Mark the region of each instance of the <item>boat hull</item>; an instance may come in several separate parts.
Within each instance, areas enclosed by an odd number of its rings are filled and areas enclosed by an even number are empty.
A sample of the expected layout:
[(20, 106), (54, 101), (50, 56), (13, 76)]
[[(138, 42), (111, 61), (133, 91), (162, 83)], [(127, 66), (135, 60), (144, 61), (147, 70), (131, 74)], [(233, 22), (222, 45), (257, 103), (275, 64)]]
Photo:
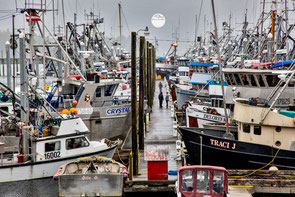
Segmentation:
[[(106, 107), (94, 108), (93, 114), (83, 114), (79, 115), (87, 127), (91, 132), (88, 136), (90, 140), (100, 140), (104, 138), (107, 138), (111, 140), (115, 140), (119, 139), (123, 141), (125, 140), (131, 127), (131, 111), (130, 104), (126, 105), (118, 106), (110, 106)], [(122, 109), (126, 110), (126, 113), (119, 114), (111, 113), (116, 111), (123, 111)]]
[(43, 196), (50, 197), (57, 197), (58, 195), (58, 182), (52, 180), (52, 177), (48, 178), (46, 178), (29, 180), (12, 182), (4, 182), (0, 184), (0, 188), (1, 196), (10, 197), (14, 197), (18, 196), (23, 197), (45, 197)]
[(104, 173), (100, 174), (78, 174), (62, 175), (58, 177), (59, 196), (80, 196), (83, 192), (87, 196), (97, 196), (97, 192), (101, 196), (107, 196), (118, 197), (123, 195), (123, 175), (118, 173), (116, 174), (111, 174)]
[(211, 165), (222, 166), (228, 169), (257, 169), (262, 167), (270, 163), (275, 156), (275, 160), (271, 163), (275, 165), (280, 169), (295, 170), (295, 151), (281, 150), (268, 146), (257, 144), (242, 142), (235, 140), (230, 140), (223, 137), (225, 133), (223, 131), (200, 129), (184, 128), (180, 128), (183, 138), (185, 144), (189, 155), (187, 162), (194, 165), (198, 165), (202, 163), (202, 165)]

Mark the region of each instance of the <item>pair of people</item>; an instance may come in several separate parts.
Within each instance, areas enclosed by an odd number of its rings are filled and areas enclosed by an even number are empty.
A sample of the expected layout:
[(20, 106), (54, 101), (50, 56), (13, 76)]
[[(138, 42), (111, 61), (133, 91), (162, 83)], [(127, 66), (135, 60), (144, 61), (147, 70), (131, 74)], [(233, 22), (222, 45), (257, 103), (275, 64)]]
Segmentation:
[[(161, 81), (159, 84), (160, 93), (158, 97), (159, 101), (160, 108), (162, 108), (162, 105), (164, 98), (162, 91), (163, 85)], [(167, 91), (167, 95), (165, 96), (166, 106), (168, 109), (169, 96)]]
[[(162, 108), (162, 104), (163, 104), (164, 97), (162, 92), (160, 92), (159, 96), (158, 96), (160, 108)], [(167, 91), (166, 97), (165, 95), (166, 106), (168, 109), (169, 96)]]

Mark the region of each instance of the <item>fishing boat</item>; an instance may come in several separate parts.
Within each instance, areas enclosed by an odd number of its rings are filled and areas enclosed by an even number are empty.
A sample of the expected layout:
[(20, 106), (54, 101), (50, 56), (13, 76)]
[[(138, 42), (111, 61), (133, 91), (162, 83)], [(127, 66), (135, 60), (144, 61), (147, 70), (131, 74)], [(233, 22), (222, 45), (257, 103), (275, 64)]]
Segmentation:
[[(224, 111), (224, 102), (222, 96), (220, 81), (216, 80), (211, 80), (208, 84), (209, 96), (205, 99), (200, 99), (197, 97), (190, 102), (186, 109), (186, 119), (187, 127), (195, 127), (204, 128), (204, 124), (213, 123), (219, 123), (226, 124), (226, 119)], [(228, 107), (227, 110), (226, 108), (228, 116), (231, 112), (231, 111)], [(225, 81), (223, 86), (227, 87), (227, 83)]]
[(250, 99), (235, 99), (235, 112), (233, 119), (238, 123), (238, 134), (229, 135), (222, 129), (209, 129), (187, 128), (180, 128), (186, 146), (189, 154), (188, 162), (192, 164), (200, 164), (200, 162), (207, 165), (222, 165), (229, 169), (256, 169), (262, 167), (266, 167), (271, 164), (275, 165), (280, 169), (295, 169), (295, 146), (294, 119), (295, 115), (294, 111), (276, 110), (269, 110), (268, 103), (261, 99), (255, 98)]
[(106, 139), (102, 139), (101, 141), (89, 141), (86, 134), (89, 134), (89, 130), (83, 122), (81, 118), (77, 117), (72, 117), (62, 118), (51, 118), (44, 121), (43, 124), (38, 127), (26, 126), (22, 126), (20, 132), (20, 136), (19, 153), (11, 158), (5, 158), (1, 160), (2, 164), (0, 167), (1, 178), (0, 176), (0, 183), (8, 182), (23, 181), (45, 178), (52, 177), (55, 173), (58, 167), (67, 162), (73, 161), (78, 158), (95, 155), (105, 156), (112, 158), (116, 148), (120, 141), (110, 141)]
[(57, 91), (61, 85), (58, 81), (48, 96), (50, 100), (51, 105), (59, 111), (70, 108), (74, 105), (76, 107), (78, 116), (82, 118), (87, 127), (92, 131), (89, 135), (90, 140), (100, 140), (103, 138), (107, 138), (111, 140), (117, 140), (115, 139), (125, 140), (131, 127), (131, 108), (130, 97), (123, 96), (124, 98), (115, 95), (122, 80), (113, 78), (106, 79), (101, 77), (96, 73), (90, 73), (92, 74), (86, 75), (87, 81), (82, 82), (75, 77), (67, 78), (61, 92)]
[[(242, 98), (246, 99), (254, 97), (267, 98), (272, 91), (274, 91), (279, 81), (283, 78), (292, 73), (292, 71), (287, 69), (279, 70), (274, 70), (266, 69), (262, 70), (252, 69), (228, 68), (223, 68), (222, 71), (224, 73), (225, 79), (228, 85), (227, 87), (227, 91), (225, 92), (226, 104), (233, 107), (235, 97), (236, 98)], [(276, 107), (284, 108), (288, 108), (290, 104), (294, 101), (292, 100), (294, 92), (294, 80), (292, 79), (288, 84), (284, 91), (279, 98), (276, 103)], [(268, 102), (271, 102), (275, 99), (273, 98)]]
[(126, 180), (128, 175), (127, 173), (127, 169), (124, 165), (109, 158), (97, 156), (92, 157), (80, 158), (78, 160), (71, 162), (65, 164), (60, 167), (54, 177), (54, 180), (58, 180), (59, 190), (59, 196), (110, 196), (115, 197), (123, 195), (124, 180)]
[(198, 165), (193, 165), (191, 166), (186, 166), (178, 168), (178, 175), (176, 183), (176, 189), (177, 197), (192, 197), (190, 196), (204, 197), (208, 196), (215, 197), (226, 197), (228, 193), (228, 183), (227, 172), (225, 168), (216, 166)]
[(209, 72), (209, 67), (215, 65), (210, 63), (196, 62), (190, 62), (189, 68), (189, 72), (190, 80), (188, 84), (176, 84), (177, 90), (176, 89), (177, 95), (177, 103), (178, 109), (181, 109), (183, 104), (187, 101), (191, 100), (191, 98), (197, 95), (197, 93), (205, 95), (208, 95), (208, 88), (207, 83), (211, 80), (212, 76)]

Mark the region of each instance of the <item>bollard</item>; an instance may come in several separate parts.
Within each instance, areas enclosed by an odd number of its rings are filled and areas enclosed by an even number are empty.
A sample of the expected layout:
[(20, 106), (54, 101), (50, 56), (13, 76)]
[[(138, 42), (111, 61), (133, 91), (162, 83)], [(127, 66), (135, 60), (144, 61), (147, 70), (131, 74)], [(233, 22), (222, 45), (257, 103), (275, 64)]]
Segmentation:
[(171, 106), (171, 116), (173, 119), (174, 115), (174, 107)]
[(182, 146), (181, 140), (176, 140), (176, 160), (179, 161), (181, 160), (182, 154), (182, 148), (181, 144)]
[(177, 121), (173, 121), (173, 136), (176, 137), (177, 135), (177, 128), (178, 126)]
[(146, 113), (146, 123), (148, 126), (149, 122), (150, 124), (149, 113)]

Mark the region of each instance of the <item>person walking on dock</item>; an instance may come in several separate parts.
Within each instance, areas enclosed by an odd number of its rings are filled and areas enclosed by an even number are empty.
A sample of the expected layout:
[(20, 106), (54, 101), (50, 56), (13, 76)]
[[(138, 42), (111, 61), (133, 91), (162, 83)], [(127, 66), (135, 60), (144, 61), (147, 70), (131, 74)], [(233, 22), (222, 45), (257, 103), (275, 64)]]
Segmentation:
[(160, 92), (162, 92), (163, 85), (160, 81), (159, 86)]
[(160, 92), (159, 96), (158, 96), (160, 108), (162, 108), (163, 98), (164, 100), (163, 95), (163, 94), (164, 93)]
[(168, 108), (169, 96), (168, 91), (165, 98), (166, 104), (166, 108)]

